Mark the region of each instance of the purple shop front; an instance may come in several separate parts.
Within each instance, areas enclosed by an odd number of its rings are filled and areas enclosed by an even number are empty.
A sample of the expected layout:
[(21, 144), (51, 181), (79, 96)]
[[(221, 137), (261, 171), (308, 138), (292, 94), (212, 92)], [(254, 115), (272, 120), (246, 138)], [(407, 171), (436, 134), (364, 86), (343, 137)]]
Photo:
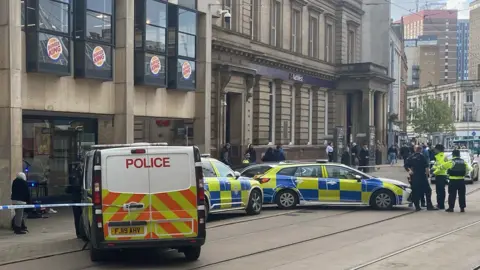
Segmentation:
[(335, 82), (307, 75), (304, 75), (283, 70), (273, 68), (259, 65), (251, 65), (251, 68), (256, 70), (257, 75), (265, 76), (274, 78), (289, 81), (295, 81), (314, 86), (328, 88), (334, 88)]

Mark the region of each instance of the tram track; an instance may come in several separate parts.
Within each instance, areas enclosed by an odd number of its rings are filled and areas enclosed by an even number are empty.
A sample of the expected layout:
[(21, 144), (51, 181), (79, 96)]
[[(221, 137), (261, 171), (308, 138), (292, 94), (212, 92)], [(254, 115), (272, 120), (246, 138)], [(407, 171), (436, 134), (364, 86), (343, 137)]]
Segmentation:
[[(394, 220), (417, 213), (419, 213), (415, 211), (411, 211), (397, 215), (387, 218), (370, 222), (364, 223), (364, 224), (348, 228), (330, 233), (319, 235), (305, 239), (277, 246), (259, 251), (249, 253), (238, 256), (217, 261), (194, 267), (187, 269), (190, 270), (203, 269), (208, 267), (217, 266), (234, 261), (254, 256), (271, 252), (303, 244), (322, 239), (346, 233)], [(435, 237), (428, 239), (408, 247), (411, 249), (418, 247), (416, 246), (424, 245), (428, 243), (439, 239), (464, 229), (471, 227), (475, 225), (480, 224), (480, 220), (479, 220), (464, 226), (466, 228), (461, 227), (454, 230), (450, 234), (444, 235), (445, 233)], [(390, 254), (388, 254), (376, 259), (377, 260), (382, 261), (386, 259), (396, 255), (394, 251)], [(470, 195), (480, 191), (480, 188), (479, 188), (468, 191), (466, 195)], [(405, 248), (400, 250), (397, 250), (398, 254), (405, 252)], [(361, 269), (369, 265), (362, 266), (361, 268), (354, 268), (350, 270)], [(371, 260), (370, 265), (371, 265), (377, 262), (372, 261)], [(355, 210), (351, 212), (356, 212)], [(426, 241), (429, 242), (422, 243)]]

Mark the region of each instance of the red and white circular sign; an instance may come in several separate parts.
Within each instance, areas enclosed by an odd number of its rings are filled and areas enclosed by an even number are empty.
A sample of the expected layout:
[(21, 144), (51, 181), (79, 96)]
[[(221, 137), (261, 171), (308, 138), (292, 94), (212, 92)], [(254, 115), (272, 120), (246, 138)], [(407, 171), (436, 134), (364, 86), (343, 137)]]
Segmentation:
[(48, 39), (47, 46), (47, 54), (50, 59), (54, 60), (58, 60), (62, 54), (63, 53), (63, 49), (61, 43), (59, 39), (55, 37), (51, 37), (53, 38)]
[(184, 79), (189, 79), (192, 73), (192, 69), (191, 65), (188, 61), (184, 61), (186, 62), (183, 62), (182, 67), (182, 75)]
[(152, 74), (157, 75), (161, 70), (161, 66), (162, 68), (161, 62), (158, 56), (153, 56), (150, 61), (150, 70)]
[(106, 54), (103, 48), (99, 46), (97, 46), (93, 49), (92, 56), (92, 60), (95, 66), (100, 67), (102, 67), (104, 64), (106, 60)]

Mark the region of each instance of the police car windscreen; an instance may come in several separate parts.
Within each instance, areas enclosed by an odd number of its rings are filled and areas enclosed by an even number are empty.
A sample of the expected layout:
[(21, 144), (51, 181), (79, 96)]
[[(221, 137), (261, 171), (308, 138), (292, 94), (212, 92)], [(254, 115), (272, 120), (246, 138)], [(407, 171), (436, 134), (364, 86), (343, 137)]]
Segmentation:
[(193, 156), (193, 150), (190, 156), (188, 152), (176, 153), (135, 154), (115, 155), (108, 156), (106, 170), (108, 190), (112, 192), (139, 193), (157, 193), (171, 191), (188, 189), (195, 180), (195, 168)]
[[(470, 163), (470, 159), (471, 159), (469, 152), (465, 151), (460, 151), (460, 158), (461, 158), (467, 162), (468, 163)], [(445, 152), (445, 157), (447, 157), (449, 159), (453, 158), (452, 157), (452, 152)]]

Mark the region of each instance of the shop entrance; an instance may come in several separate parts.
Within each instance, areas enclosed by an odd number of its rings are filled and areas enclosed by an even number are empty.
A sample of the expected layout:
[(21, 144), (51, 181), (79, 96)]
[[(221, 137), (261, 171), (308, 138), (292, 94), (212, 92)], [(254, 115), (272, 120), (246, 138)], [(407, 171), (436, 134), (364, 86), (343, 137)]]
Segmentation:
[(225, 122), (225, 142), (231, 144), (231, 157), (232, 163), (237, 163), (241, 162), (242, 156), (241, 150), (242, 138), (242, 117), (243, 113), (242, 108), (243, 105), (242, 100), (242, 95), (239, 93), (228, 92), (226, 95)]

